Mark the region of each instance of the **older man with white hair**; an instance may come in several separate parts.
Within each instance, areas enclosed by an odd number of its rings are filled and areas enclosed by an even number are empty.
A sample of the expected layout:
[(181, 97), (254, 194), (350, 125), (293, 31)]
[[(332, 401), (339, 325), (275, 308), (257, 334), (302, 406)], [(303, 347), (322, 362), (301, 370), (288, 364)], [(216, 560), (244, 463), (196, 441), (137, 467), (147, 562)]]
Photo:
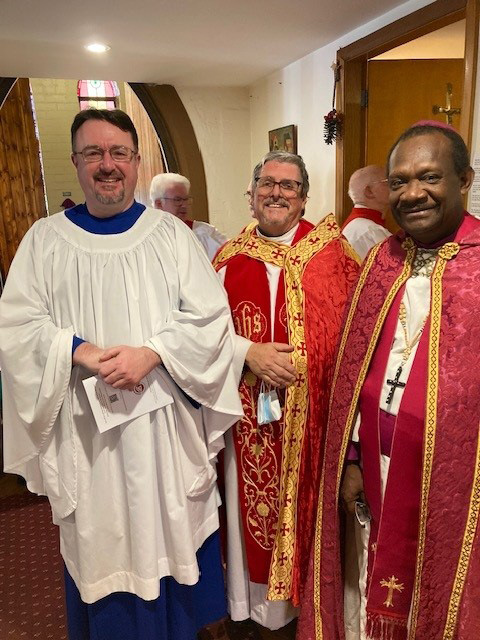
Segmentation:
[(154, 207), (169, 212), (187, 224), (193, 232), (205, 250), (210, 260), (212, 260), (219, 248), (227, 241), (227, 237), (217, 230), (214, 226), (202, 221), (192, 220), (189, 216), (192, 199), (190, 195), (190, 182), (186, 177), (176, 173), (163, 173), (153, 177), (150, 187), (150, 197)]
[(354, 205), (350, 214), (342, 226), (342, 232), (362, 260), (365, 258), (370, 248), (391, 235), (385, 225), (385, 215), (388, 208), (388, 202), (389, 192), (384, 168), (377, 165), (369, 165), (354, 172), (349, 180), (349, 195)]

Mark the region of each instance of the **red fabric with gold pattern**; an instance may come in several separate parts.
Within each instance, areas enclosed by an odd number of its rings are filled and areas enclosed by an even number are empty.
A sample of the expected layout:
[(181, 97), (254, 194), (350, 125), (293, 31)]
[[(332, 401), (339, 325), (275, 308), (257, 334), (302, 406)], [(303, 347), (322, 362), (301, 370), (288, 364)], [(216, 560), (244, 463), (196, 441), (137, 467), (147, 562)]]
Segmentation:
[[(248, 371), (242, 378), (239, 390), (245, 415), (236, 425), (234, 439), (237, 464), (238, 482), (243, 531), (250, 578), (255, 583), (267, 583), (279, 512), (279, 495), (282, 458), (282, 441), (284, 421), (284, 412), (281, 420), (265, 425), (257, 425), (257, 401), (260, 390), (261, 380)], [(236, 333), (254, 342), (275, 342), (289, 343), (286, 325), (285, 292), (283, 272), (279, 280), (275, 308), (274, 337), (271, 333), (270, 292), (264, 263), (240, 253), (230, 261), (226, 271), (224, 285), (228, 296)], [(314, 227), (307, 223), (300, 226), (294, 239), (293, 245)]]
[[(480, 297), (478, 291), (480, 272), (480, 222), (467, 215), (453, 242), (441, 249), (432, 281), (432, 299), (429, 329), (429, 352), (417, 568), (413, 590), (410, 638), (420, 640), (472, 640), (477, 637), (480, 618), (480, 549), (479, 542), (480, 486), (479, 426), (480, 416), (480, 369), (477, 363), (480, 340)], [(356, 404), (380, 332), (396, 293), (407, 279), (415, 252), (415, 244), (400, 232), (372, 250), (363, 268), (346, 321), (345, 332), (340, 343), (325, 450), (324, 474), (320, 494), (316, 531), (305, 598), (299, 628), (299, 636), (304, 640), (344, 640), (343, 591), (341, 569), (339, 493), (343, 464), (354, 421)]]
[[(261, 380), (252, 374), (245, 374), (242, 379), (239, 389), (245, 416), (235, 427), (234, 440), (237, 461), (238, 483), (243, 531), (250, 577), (252, 581), (260, 583), (267, 582), (278, 514), (278, 499), (282, 453), (283, 420), (264, 425), (257, 425), (257, 402)], [(269, 342), (273, 340), (271, 335), (270, 298), (266, 272), (264, 264), (240, 254), (232, 262), (232, 268), (227, 269), (224, 285), (227, 291), (236, 333), (256, 342)], [(279, 318), (277, 302), (277, 312), (275, 318), (275, 341), (287, 343), (287, 333)], [(276, 300), (285, 303), (284, 291), (280, 287)], [(245, 282), (254, 282), (256, 286), (247, 290)]]
[(315, 528), (315, 519), (322, 462), (322, 456), (335, 357), (335, 353), (347, 299), (354, 282), (357, 278), (359, 267), (344, 250), (342, 242), (333, 242), (317, 256), (310, 260), (304, 272), (302, 283), (305, 297), (304, 306), (308, 311), (305, 315), (305, 340), (308, 352), (308, 378), (309, 400), (308, 420), (305, 430), (298, 484), (300, 488), (297, 506), (297, 540), (302, 541), (296, 548), (292, 593), (292, 600), (297, 605), (301, 602), (307, 574), (310, 550)]
[[(299, 373), (295, 384), (287, 390), (283, 419), (284, 425), (280, 467), (279, 510), (271, 531), (275, 539), (271, 553), (271, 566), (260, 582), (269, 584), (268, 599), (283, 600), (293, 597), (297, 602), (306, 572), (319, 479), (324, 427), (327, 411), (334, 351), (340, 328), (343, 309), (349, 288), (355, 279), (358, 267), (347, 243), (339, 237), (339, 229), (331, 215), (315, 227), (302, 220), (292, 248), (256, 238), (255, 225), (250, 225), (242, 234), (225, 245), (214, 260), (217, 270), (227, 265), (225, 284), (233, 310), (253, 290), (264, 287), (264, 281), (253, 266), (250, 274), (245, 271), (244, 265), (255, 262), (265, 271), (264, 261), (283, 267), (284, 286), (280, 280), (276, 306), (278, 319), (283, 320), (282, 303), (287, 293), (286, 308), (288, 340), (294, 347), (293, 360)], [(257, 410), (250, 399), (244, 408), (250, 420)], [(246, 372), (242, 383), (247, 387), (255, 383), (251, 373)], [(229, 271), (236, 280), (234, 287), (238, 291), (233, 298)], [(269, 338), (265, 334), (261, 341), (267, 342)]]

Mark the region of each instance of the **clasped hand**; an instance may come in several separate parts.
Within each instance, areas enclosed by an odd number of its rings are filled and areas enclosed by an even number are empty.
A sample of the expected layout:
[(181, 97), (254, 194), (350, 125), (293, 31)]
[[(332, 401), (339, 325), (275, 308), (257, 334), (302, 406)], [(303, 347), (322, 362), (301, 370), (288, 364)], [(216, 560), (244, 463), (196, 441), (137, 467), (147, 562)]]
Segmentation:
[(108, 384), (117, 389), (133, 390), (140, 380), (162, 362), (157, 353), (147, 347), (133, 347), (124, 345), (103, 349), (89, 343), (83, 343), (74, 351), (73, 363), (82, 365), (93, 373), (98, 375)]
[(292, 346), (284, 343), (271, 342), (269, 343), (253, 343), (247, 352), (245, 362), (252, 372), (264, 381), (274, 387), (287, 387), (295, 381), (297, 373), (295, 368), (290, 361), (290, 353), (294, 351)]

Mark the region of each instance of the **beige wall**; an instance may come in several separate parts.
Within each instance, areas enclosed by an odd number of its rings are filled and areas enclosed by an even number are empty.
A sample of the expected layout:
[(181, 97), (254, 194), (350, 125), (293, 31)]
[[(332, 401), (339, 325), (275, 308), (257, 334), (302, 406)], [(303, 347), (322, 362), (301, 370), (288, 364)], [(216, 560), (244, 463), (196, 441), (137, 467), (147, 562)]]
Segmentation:
[(251, 175), (250, 150), (251, 146), (249, 94), (247, 88), (223, 87), (194, 88), (189, 87), (175, 87), (191, 120), (203, 159), (206, 178), (209, 209), (209, 222), (229, 237), (237, 234), (251, 219), (244, 196)]
[(416, 10), (429, 3), (432, 0), (411, 0), (400, 6), (288, 66), (253, 84), (250, 88), (251, 162), (253, 166), (268, 149), (268, 130), (292, 124), (298, 126), (298, 153), (303, 156), (310, 178), (310, 192), (306, 212), (307, 219), (316, 222), (335, 209), (335, 145), (328, 146), (324, 143), (323, 136), (324, 116), (332, 109), (333, 75), (331, 65), (336, 59), (337, 50)]
[[(49, 79), (30, 79), (40, 138), (45, 179), (46, 192), (49, 212), (51, 214), (61, 210), (61, 204), (66, 197), (70, 198), (77, 204), (84, 201), (83, 193), (79, 187), (74, 168), (70, 160), (71, 147), (70, 142), (70, 127), (73, 119), (78, 111), (77, 86), (77, 80)], [(71, 192), (70, 196), (64, 196), (63, 192)]]

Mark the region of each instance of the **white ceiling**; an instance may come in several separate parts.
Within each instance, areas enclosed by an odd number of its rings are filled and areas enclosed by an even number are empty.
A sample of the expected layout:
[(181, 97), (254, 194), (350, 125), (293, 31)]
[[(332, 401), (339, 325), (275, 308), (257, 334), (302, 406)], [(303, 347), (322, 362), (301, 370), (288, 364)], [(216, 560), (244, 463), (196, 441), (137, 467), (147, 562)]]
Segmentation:
[[(0, 0), (0, 76), (14, 77), (89, 78), (204, 86), (224, 85), (245, 86), (270, 73), (333, 41), (342, 35), (401, 4), (400, 0), (304, 0), (184, 0), (5, 0)], [(102, 55), (89, 53), (83, 49), (84, 45), (99, 41), (108, 44), (112, 50)]]

